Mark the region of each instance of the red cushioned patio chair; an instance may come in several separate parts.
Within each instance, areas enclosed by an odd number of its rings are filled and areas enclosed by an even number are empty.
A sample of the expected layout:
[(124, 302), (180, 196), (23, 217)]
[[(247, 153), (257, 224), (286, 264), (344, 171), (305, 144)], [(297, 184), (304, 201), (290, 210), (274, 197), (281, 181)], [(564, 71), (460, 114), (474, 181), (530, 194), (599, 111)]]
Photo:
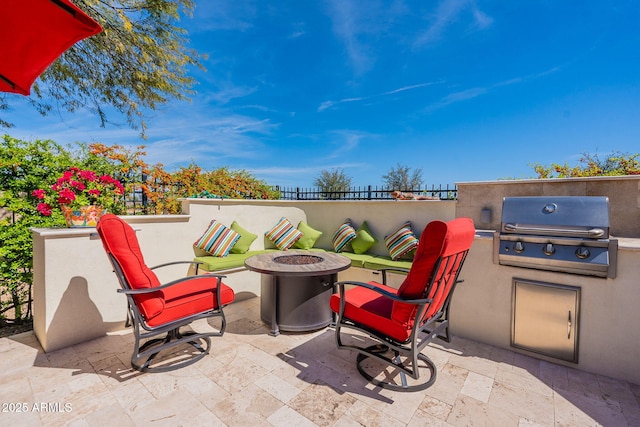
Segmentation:
[[(152, 269), (183, 263), (191, 263), (191, 261), (180, 261), (163, 264), (150, 268), (146, 265), (134, 230), (130, 225), (115, 215), (107, 214), (100, 219), (96, 228), (121, 287), (118, 291), (127, 295), (129, 314), (133, 321), (135, 344), (131, 360), (132, 367), (140, 371), (162, 372), (179, 368), (195, 362), (208, 354), (211, 344), (209, 336), (222, 336), (226, 327), (226, 323), (222, 307), (233, 302), (235, 296), (233, 290), (221, 282), (223, 276), (209, 274), (181, 278), (162, 285)], [(222, 325), (216, 331), (200, 333), (189, 331), (181, 333), (180, 328), (188, 325), (197, 319), (219, 317)], [(177, 346), (185, 346), (193, 352), (180, 351)], [(164, 356), (151, 365), (161, 351)], [(165, 337), (149, 339), (161, 335)], [(146, 340), (141, 346), (141, 340)]]
[[(420, 351), (435, 337), (449, 341), (448, 307), (463, 264), (474, 239), (475, 231), (473, 221), (468, 218), (459, 218), (448, 222), (432, 221), (424, 229), (410, 270), (404, 270), (407, 274), (398, 290), (386, 285), (386, 271), (382, 272), (383, 283), (372, 282), (366, 283), (345, 281), (337, 283), (339, 292), (332, 295), (330, 302), (331, 308), (338, 316), (335, 330), (337, 347), (358, 351), (357, 364), (359, 372), (370, 382), (381, 387), (401, 391), (412, 391), (425, 389), (435, 383), (437, 371), (433, 362)], [(364, 332), (367, 336), (348, 334), (342, 328)], [(345, 337), (352, 344), (344, 344)], [(421, 372), (429, 375), (421, 377)]]

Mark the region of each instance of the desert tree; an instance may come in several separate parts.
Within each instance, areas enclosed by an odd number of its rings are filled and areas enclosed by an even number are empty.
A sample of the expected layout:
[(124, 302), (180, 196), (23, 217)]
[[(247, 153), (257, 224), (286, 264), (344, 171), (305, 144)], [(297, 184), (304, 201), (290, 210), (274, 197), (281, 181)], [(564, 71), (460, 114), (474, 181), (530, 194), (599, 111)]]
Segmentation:
[[(61, 110), (71, 112), (86, 109), (96, 114), (102, 127), (113, 121), (112, 115), (114, 111), (124, 116), (129, 126), (134, 129), (139, 129), (144, 137), (146, 128), (144, 117), (145, 110), (153, 110), (171, 100), (185, 100), (191, 92), (195, 81), (188, 73), (189, 66), (200, 66), (201, 56), (194, 50), (189, 48), (186, 30), (179, 25), (180, 18), (191, 14), (195, 5), (194, 0), (75, 0), (76, 4), (102, 26), (105, 31), (77, 43), (67, 51), (46, 70), (34, 84), (28, 101), (40, 114), (45, 115)], [(20, 95), (0, 93), (0, 112), (10, 110), (12, 102)], [(11, 127), (11, 123), (0, 116), (0, 126)]]
[(382, 176), (383, 182), (386, 187), (392, 190), (398, 190), (402, 191), (409, 190), (418, 189), (423, 185), (422, 170), (419, 168), (412, 171), (409, 167), (398, 163), (397, 166), (391, 168), (388, 173)]
[(352, 181), (351, 177), (347, 176), (345, 172), (342, 168), (335, 168), (330, 170), (325, 169), (321, 171), (319, 176), (314, 179), (314, 185), (319, 188), (322, 194), (323, 198), (330, 199), (343, 198), (344, 192), (348, 191), (351, 186)]

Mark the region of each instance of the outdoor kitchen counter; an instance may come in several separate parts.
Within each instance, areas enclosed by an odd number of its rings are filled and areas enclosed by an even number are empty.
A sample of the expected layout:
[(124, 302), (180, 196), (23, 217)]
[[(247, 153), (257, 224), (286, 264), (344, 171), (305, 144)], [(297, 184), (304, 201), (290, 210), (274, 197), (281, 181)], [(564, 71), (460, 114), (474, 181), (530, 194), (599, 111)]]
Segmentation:
[[(452, 299), (450, 317), (452, 334), (508, 349), (519, 351), (511, 346), (512, 300), (514, 278), (581, 288), (580, 305), (579, 355), (578, 364), (551, 359), (550, 361), (582, 370), (609, 376), (640, 384), (640, 366), (637, 362), (637, 356), (640, 352), (640, 329), (627, 326), (640, 324), (640, 312), (637, 308), (640, 297), (638, 282), (640, 275), (640, 238), (623, 238), (612, 236), (619, 244), (616, 277), (612, 279), (500, 265), (494, 262), (493, 230), (477, 230), (475, 240), (471, 248), (460, 277), (464, 281), (457, 287)], [(522, 351), (528, 355), (545, 359), (544, 357)]]
[[(635, 250), (640, 250), (640, 238), (632, 238), (612, 236), (610, 238), (618, 240), (618, 247), (622, 249)], [(496, 230), (476, 230), (475, 239), (478, 240), (493, 240), (493, 237)]]
[(640, 238), (622, 238), (614, 236), (612, 236), (612, 239), (617, 239), (618, 243), (619, 249), (633, 250), (636, 251), (640, 250)]

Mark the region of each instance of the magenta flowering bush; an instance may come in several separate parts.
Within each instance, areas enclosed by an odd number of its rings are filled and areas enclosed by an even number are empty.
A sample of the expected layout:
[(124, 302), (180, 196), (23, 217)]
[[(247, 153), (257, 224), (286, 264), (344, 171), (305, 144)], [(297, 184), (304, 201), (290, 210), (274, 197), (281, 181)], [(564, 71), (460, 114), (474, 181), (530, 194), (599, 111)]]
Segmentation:
[(38, 199), (37, 211), (44, 216), (51, 216), (54, 205), (65, 206), (73, 209), (93, 205), (109, 208), (115, 203), (119, 196), (123, 195), (125, 190), (122, 184), (110, 175), (103, 175), (99, 176), (91, 170), (82, 170), (76, 167), (71, 167), (48, 189), (37, 189), (32, 192), (32, 196)]

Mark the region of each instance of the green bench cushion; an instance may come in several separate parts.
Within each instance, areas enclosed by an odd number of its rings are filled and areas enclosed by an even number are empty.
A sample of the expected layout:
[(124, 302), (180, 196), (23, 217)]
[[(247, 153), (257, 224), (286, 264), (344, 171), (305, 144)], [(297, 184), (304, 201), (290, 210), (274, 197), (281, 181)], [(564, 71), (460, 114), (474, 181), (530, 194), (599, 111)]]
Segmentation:
[(263, 250), (250, 251), (241, 254), (229, 253), (226, 257), (203, 256), (194, 258), (194, 261), (204, 263), (199, 265), (199, 269), (206, 271), (217, 271), (243, 267), (245, 259), (253, 255), (268, 252), (277, 251), (277, 249), (267, 249)]
[[(244, 267), (244, 262), (248, 257), (262, 253), (268, 252), (279, 251), (276, 249), (266, 249), (264, 250), (257, 250), (251, 251), (241, 254), (230, 253), (224, 257), (205, 256), (195, 257), (193, 261), (202, 262), (198, 269), (210, 272)], [(340, 252), (341, 255), (348, 257), (351, 261), (351, 266), (356, 267), (377, 270), (384, 268), (411, 268), (412, 261), (408, 260), (403, 260), (393, 261), (389, 256), (380, 256), (369, 254), (357, 254), (349, 252)], [(334, 252), (318, 248), (312, 248), (308, 251), (323, 252)]]
[(340, 252), (339, 254), (347, 257), (351, 259), (351, 264), (353, 267), (357, 267), (364, 268), (365, 261), (370, 259), (374, 257), (373, 255), (369, 254), (357, 254), (349, 252)]
[(412, 264), (412, 260), (403, 260), (393, 261), (390, 257), (384, 256), (374, 256), (364, 261), (364, 268), (375, 270), (378, 270), (384, 268), (403, 268), (410, 269)]

